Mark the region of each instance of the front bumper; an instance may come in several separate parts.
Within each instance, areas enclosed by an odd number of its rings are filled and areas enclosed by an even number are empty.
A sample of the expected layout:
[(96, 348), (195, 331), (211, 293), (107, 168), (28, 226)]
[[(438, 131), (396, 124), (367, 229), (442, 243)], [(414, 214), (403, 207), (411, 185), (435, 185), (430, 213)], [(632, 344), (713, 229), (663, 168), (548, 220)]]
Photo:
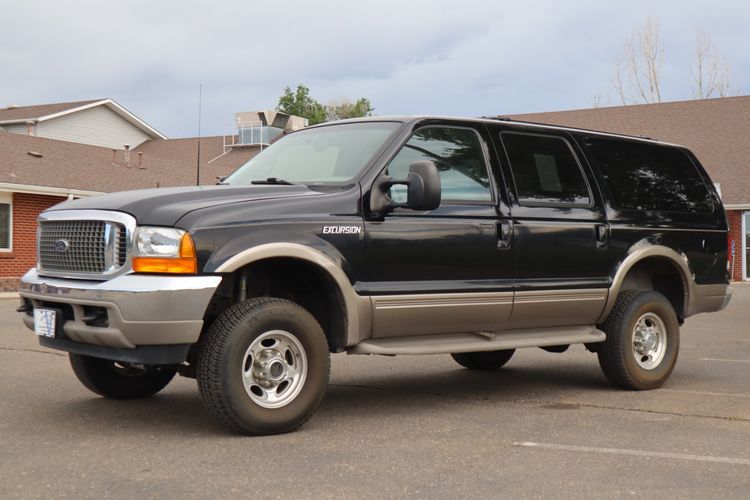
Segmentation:
[[(21, 278), (19, 293), (22, 298), (30, 300), (33, 307), (57, 308), (63, 311), (58, 343), (61, 350), (66, 342), (84, 346), (102, 346), (101, 351), (129, 349), (152, 349), (157, 346), (188, 345), (198, 340), (203, 324), (203, 316), (212, 297), (222, 278), (218, 276), (196, 276), (122, 275), (107, 281), (90, 281), (44, 277), (39, 275), (35, 268)], [(23, 312), (22, 319), (28, 328), (33, 329), (33, 312)], [(96, 321), (85, 320), (93, 308), (101, 314), (100, 319)], [(46, 340), (45, 345), (53, 346), (58, 339)]]

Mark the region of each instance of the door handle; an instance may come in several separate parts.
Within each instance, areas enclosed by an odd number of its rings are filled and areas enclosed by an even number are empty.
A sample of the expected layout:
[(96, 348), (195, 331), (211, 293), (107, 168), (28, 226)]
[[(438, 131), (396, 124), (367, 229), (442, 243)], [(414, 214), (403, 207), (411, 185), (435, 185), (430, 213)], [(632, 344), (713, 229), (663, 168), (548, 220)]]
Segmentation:
[(608, 226), (605, 224), (599, 224), (595, 226), (596, 234), (596, 248), (603, 248), (607, 246), (608, 242)]
[(507, 249), (511, 248), (511, 244), (513, 235), (513, 225), (511, 221), (504, 221), (499, 224), (498, 240), (497, 247), (499, 249)]

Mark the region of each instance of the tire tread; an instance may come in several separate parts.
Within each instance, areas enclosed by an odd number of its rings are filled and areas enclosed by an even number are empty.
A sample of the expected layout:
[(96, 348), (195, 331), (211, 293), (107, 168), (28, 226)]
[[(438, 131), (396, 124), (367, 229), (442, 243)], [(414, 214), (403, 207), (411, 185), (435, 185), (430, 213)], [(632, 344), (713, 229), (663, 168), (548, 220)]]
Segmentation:
[[(247, 434), (258, 435), (266, 433), (250, 428), (232, 411), (226, 398), (221, 375), (219, 371), (222, 354), (234, 330), (243, 320), (247, 316), (274, 305), (285, 305), (293, 307), (309, 315), (308, 311), (298, 304), (288, 300), (270, 297), (259, 297), (250, 299), (234, 304), (225, 311), (213, 322), (205, 336), (198, 358), (197, 377), (199, 390), (205, 407), (215, 416), (235, 431)], [(322, 396), (315, 405), (292, 427), (282, 431), (289, 432), (301, 427), (315, 412), (322, 401)], [(330, 357), (326, 368), (330, 373)]]

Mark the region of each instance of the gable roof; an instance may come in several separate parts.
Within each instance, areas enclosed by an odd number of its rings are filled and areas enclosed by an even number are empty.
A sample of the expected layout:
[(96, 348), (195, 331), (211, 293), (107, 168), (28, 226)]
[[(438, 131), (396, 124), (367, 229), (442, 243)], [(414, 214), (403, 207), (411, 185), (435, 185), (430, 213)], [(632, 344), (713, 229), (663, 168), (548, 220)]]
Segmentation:
[(684, 145), (695, 153), (713, 180), (720, 184), (724, 203), (731, 208), (750, 204), (750, 129), (750, 95), (722, 98), (596, 108), (554, 112), (507, 115), (512, 119), (544, 123), (554, 125), (600, 130), (606, 132), (645, 136), (664, 141)]
[(165, 139), (167, 137), (110, 98), (91, 100), (16, 107), (12, 106), (0, 109), (0, 127), (4, 124), (11, 124), (24, 123), (28, 121), (41, 122), (87, 109), (98, 106), (105, 106), (154, 139)]
[(93, 103), (102, 101), (99, 99), (95, 100), (89, 100), (59, 103), (46, 104), (26, 106), (9, 106), (4, 108), (0, 108), (0, 123), (9, 123), (22, 122), (30, 120), (37, 120), (42, 117), (62, 112), (73, 109)]
[[(130, 152), (130, 164), (126, 164), (124, 151), (58, 140), (0, 132), (0, 188), (33, 192), (71, 193), (75, 195), (85, 195), (144, 188), (196, 185), (196, 166), (197, 138), (169, 140), (160, 139), (147, 141)], [(228, 153), (215, 161), (209, 161), (223, 152), (223, 137), (201, 137), (201, 184), (215, 184), (217, 177), (227, 175), (258, 153), (258, 148), (239, 148)]]

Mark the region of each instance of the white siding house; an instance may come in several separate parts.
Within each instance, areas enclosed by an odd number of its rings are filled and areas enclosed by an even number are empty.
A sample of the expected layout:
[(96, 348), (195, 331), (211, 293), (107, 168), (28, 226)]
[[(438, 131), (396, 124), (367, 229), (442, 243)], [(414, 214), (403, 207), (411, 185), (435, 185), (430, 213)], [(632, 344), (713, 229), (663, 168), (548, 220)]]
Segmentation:
[(154, 138), (106, 106), (96, 106), (90, 108), (67, 114), (39, 122), (36, 128), (35, 136), (118, 149), (123, 149), (126, 144), (132, 148), (152, 138)]

